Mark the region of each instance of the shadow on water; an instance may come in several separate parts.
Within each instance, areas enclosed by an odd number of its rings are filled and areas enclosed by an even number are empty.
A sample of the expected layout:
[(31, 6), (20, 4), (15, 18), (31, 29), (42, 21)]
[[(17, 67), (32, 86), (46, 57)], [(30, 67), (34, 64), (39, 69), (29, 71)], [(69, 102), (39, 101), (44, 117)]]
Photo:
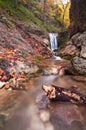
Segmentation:
[[(48, 76), (41, 76), (33, 79), (26, 84), (27, 88), (28, 88), (24, 95), (21, 94), (20, 96), (22, 97), (21, 101), (16, 100), (16, 105), (19, 101), (20, 103), (20, 105), (12, 112), (10, 117), (3, 120), (5, 120), (6, 121), (1, 123), (4, 124), (1, 130), (86, 130), (86, 107), (84, 106), (80, 106), (73, 104), (69, 103), (57, 102), (50, 102), (47, 97), (43, 92), (41, 88), (41, 85), (44, 84), (48, 85), (53, 84), (58, 85), (63, 87), (67, 87), (72, 86), (72, 85), (77, 86), (82, 90), (86, 90), (86, 85), (84, 82), (80, 82), (76, 81), (71, 77), (73, 76), (67, 76), (59, 77), (59, 79), (57, 75), (52, 75)], [(13, 105), (12, 107), (14, 107)], [(1, 120), (1, 116), (0, 118)]]

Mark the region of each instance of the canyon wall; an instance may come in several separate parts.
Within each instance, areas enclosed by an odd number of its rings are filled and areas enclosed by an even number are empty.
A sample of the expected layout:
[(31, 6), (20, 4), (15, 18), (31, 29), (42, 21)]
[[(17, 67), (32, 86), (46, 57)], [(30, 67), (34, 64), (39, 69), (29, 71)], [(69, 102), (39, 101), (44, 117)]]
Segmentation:
[(70, 21), (71, 19), (70, 23), (71, 21), (70, 28), (69, 27), (70, 34), (71, 36), (78, 32), (82, 32), (86, 30), (86, 0), (71, 0), (71, 4), (70, 15)]
[[(69, 44), (66, 45), (71, 46), (69, 45), (74, 46), (70, 48), (77, 48), (74, 51), (77, 50), (78, 50), (78, 52), (76, 56), (72, 59), (71, 64), (71, 69), (70, 69), (72, 73), (79, 74), (86, 76), (86, 0), (71, 0), (70, 16), (70, 21), (71, 23), (69, 28), (70, 36)], [(73, 52), (73, 50), (71, 51)], [(75, 53), (74, 54), (75, 56)]]

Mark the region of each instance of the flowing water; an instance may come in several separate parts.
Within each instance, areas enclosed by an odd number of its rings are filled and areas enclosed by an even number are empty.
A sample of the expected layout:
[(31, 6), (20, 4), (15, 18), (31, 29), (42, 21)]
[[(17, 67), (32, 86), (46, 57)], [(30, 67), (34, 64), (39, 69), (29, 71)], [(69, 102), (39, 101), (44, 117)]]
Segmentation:
[(50, 46), (52, 51), (58, 49), (58, 43), (57, 39), (58, 33), (49, 33), (50, 42)]
[(56, 102), (53, 103), (49, 101), (47, 97), (44, 93), (41, 88), (42, 84), (48, 85), (53, 84), (58, 85), (63, 87), (76, 86), (80, 88), (82, 92), (83, 90), (86, 91), (86, 81), (84, 77), (78, 76), (67, 76), (67, 75), (60, 77), (57, 76), (59, 75), (50, 75), (46, 76), (42, 75), (40, 76), (32, 79), (27, 83), (25, 84), (27, 89), (27, 91), (13, 91), (7, 92), (5, 93), (9, 93), (9, 97), (7, 101), (6, 99), (6, 103), (7, 104), (2, 103), (0, 111), (0, 130), (86, 130), (86, 106), (80, 105), (75, 105), (70, 103)]
[(53, 56), (56, 60), (62, 60), (61, 57), (57, 56), (57, 52), (54, 51), (58, 49), (58, 33), (49, 33), (50, 44), (50, 48), (52, 52)]

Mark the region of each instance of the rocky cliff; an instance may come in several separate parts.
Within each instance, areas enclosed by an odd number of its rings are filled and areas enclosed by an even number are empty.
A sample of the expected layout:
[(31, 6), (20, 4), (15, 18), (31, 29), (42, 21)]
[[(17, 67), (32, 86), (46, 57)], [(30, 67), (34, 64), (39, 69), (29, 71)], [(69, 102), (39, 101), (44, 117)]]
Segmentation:
[(71, 0), (70, 18), (71, 23), (70, 24), (69, 30), (70, 34), (70, 38), (66, 45), (67, 46), (65, 46), (61, 49), (59, 53), (65, 58), (67, 59), (70, 58), (68, 59), (72, 58), (70, 68), (69, 66), (69, 71), (70, 71), (74, 74), (80, 74), (86, 76), (86, 1), (84, 0)]
[(86, 0), (71, 0), (71, 4), (70, 15), (71, 22), (70, 26), (70, 30), (69, 28), (71, 36), (78, 32), (82, 32), (86, 30)]
[(70, 35), (72, 36), (70, 40), (71, 41), (69, 45), (71, 44), (71, 46), (75, 46), (75, 48), (79, 50), (79, 52), (77, 56), (73, 58), (71, 64), (72, 72), (74, 73), (78, 73), (83, 75), (86, 76), (86, 0), (71, 0), (71, 4), (70, 15), (71, 22), (70, 27)]
[[(33, 28), (30, 32), (29, 27), (30, 29), (29, 25), (28, 25), (21, 21), (17, 21), (13, 19), (10, 20), (10, 17), (8, 18), (4, 16), (1, 16), (0, 19), (0, 88), (2, 88), (7, 82), (8, 81), (10, 85), (9, 86), (11, 85), (10, 82), (10, 81), (14, 76), (15, 82), (18, 78), (18, 81), (23, 72), (24, 79), (25, 78), (29, 78), (31, 74), (35, 73), (39, 71), (39, 66), (36, 64), (41, 60), (42, 60), (46, 58), (49, 58), (51, 55), (50, 51), (46, 42), (44, 41), (46, 40), (44, 36), (44, 35), (41, 34), (39, 35), (40, 30), (37, 34), (31, 33), (33, 32)], [(14, 84), (14, 85), (11, 86), (15, 86), (17, 84)], [(12, 76), (11, 74), (12, 71)], [(4, 85), (3, 83), (4, 81)], [(11, 83), (13, 84), (13, 82)], [(34, 30), (35, 32), (35, 29)]]

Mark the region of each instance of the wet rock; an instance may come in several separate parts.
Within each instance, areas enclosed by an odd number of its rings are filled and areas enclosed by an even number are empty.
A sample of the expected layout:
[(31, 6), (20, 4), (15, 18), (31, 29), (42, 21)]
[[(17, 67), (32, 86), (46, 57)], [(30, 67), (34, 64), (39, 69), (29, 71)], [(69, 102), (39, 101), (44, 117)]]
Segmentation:
[(82, 123), (79, 121), (73, 121), (71, 124), (72, 129), (75, 130), (84, 130), (86, 128), (84, 128)]
[(37, 95), (36, 101), (37, 107), (38, 105), (39, 110), (43, 110), (47, 108), (47, 103), (48, 105), (49, 99), (48, 100), (47, 96), (45, 96), (42, 92), (38, 97)]
[(65, 123), (66, 125), (71, 126), (71, 123), (76, 120), (77, 121), (78, 121), (82, 122), (83, 120), (83, 119), (82, 115), (78, 109), (78, 107), (70, 104), (61, 104), (63, 103), (59, 104), (57, 104), (53, 103), (55, 104), (50, 103), (48, 107), (49, 107), (50, 110), (54, 117), (56, 117), (57, 120), (59, 120), (59, 123), (61, 121)]
[(53, 68), (49, 68), (45, 70), (43, 70), (43, 75), (54, 75), (58, 74), (58, 70), (56, 66), (56, 68), (52, 67)]
[[(38, 99), (38, 96), (37, 99), (37, 105), (39, 109), (39, 114), (42, 111), (43, 112), (41, 116), (41, 119), (45, 121), (45, 116), (46, 118), (46, 119), (51, 119), (50, 120), (52, 124), (50, 124), (51, 128), (50, 126), (51, 130), (55, 129), (55, 130), (59, 129), (57, 130), (68, 130), (66, 129), (75, 130), (73, 129), (78, 130), (84, 130), (84, 126), (83, 121), (84, 119), (81, 112), (80, 111), (78, 106), (68, 103), (56, 102), (58, 103), (54, 102), (51, 102), (48, 100), (46, 95), (41, 94)], [(50, 116), (50, 118), (49, 117), (49, 115), (47, 116), (44, 114), (48, 111), (46, 110), (49, 110)], [(48, 124), (46, 123), (45, 125), (47, 126)], [(54, 129), (53, 127), (54, 125)], [(75, 129), (76, 128), (78, 129)]]

